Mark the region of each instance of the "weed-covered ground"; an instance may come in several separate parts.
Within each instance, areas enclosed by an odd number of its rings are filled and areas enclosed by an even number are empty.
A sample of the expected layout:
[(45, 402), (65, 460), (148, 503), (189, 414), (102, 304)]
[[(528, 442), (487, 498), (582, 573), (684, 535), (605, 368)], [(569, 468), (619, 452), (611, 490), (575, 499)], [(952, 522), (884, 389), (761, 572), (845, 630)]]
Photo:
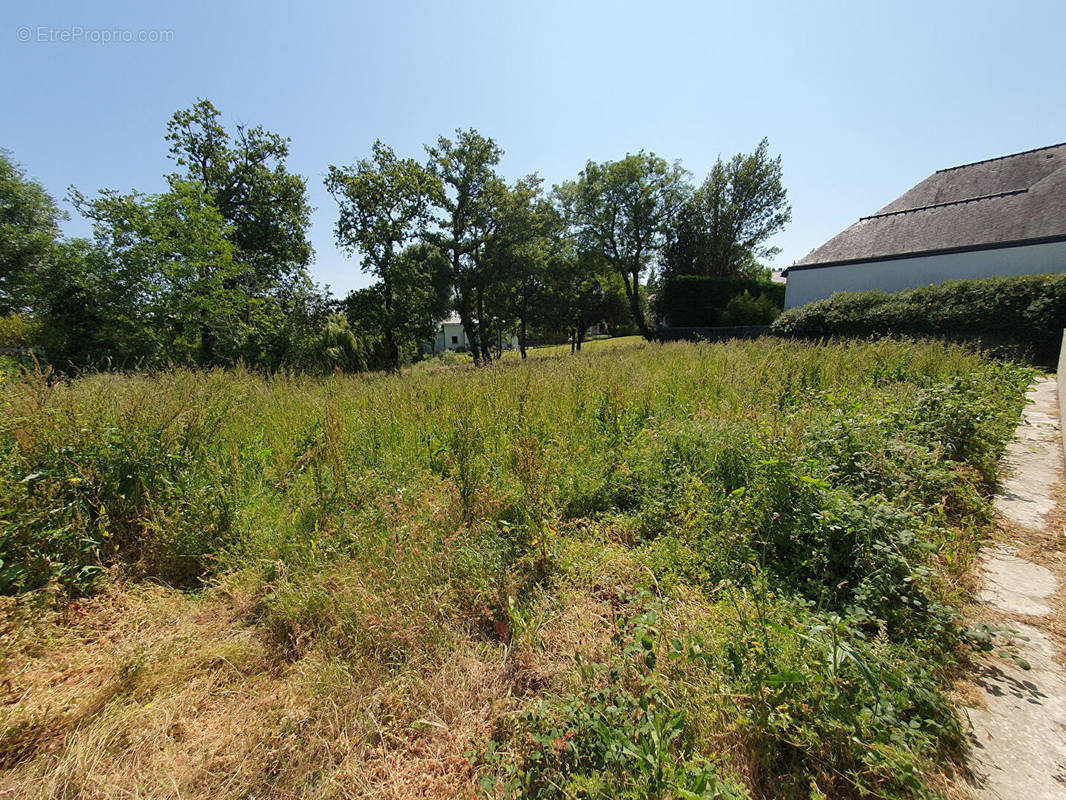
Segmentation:
[(767, 341), (721, 345), (636, 345), (478, 368), (440, 365), (402, 376), (267, 379), (241, 372), (93, 375), (69, 382), (8, 374), (0, 388), (0, 726), (0, 797), (452, 797), (743, 798), (931, 797), (950, 794), (963, 736), (944, 691), (968, 641), (952, 607), (966, 599), (964, 577), (991, 513), (988, 495), (999, 454), (1018, 417), (1030, 371), (942, 345), (891, 342), (821, 346)]

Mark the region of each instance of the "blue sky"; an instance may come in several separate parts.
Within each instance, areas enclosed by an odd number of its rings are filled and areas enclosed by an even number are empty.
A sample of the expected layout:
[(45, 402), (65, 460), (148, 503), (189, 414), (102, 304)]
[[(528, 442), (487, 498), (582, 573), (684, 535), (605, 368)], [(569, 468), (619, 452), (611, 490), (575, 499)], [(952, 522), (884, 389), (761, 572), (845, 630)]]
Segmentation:
[[(772, 266), (785, 267), (854, 221), (886, 204), (937, 168), (1066, 141), (1066, 75), (1062, 54), (1066, 2), (722, 2), (380, 2), (374, 3), (190, 2), (100, 2), (15, 2), (0, 9), (0, 68), (4, 114), (0, 143), (57, 197), (68, 188), (157, 191), (170, 165), (163, 136), (169, 115), (204, 96), (218, 105), (227, 123), (261, 124), (292, 139), (290, 167), (308, 178), (313, 206), (314, 277), (340, 295), (368, 281), (333, 244), (334, 202), (321, 186), (327, 165), (351, 163), (380, 138), (402, 154), (422, 157), (422, 145), (459, 127), (474, 127), (496, 139), (506, 151), (500, 170), (510, 180), (535, 170), (550, 184), (575, 176), (588, 159), (613, 159), (643, 149), (677, 160), (701, 179), (717, 157), (750, 150), (765, 136), (782, 159), (794, 220), (775, 242), (783, 251)], [(139, 37), (141, 32), (167, 31), (168, 42), (103, 42), (104, 35)], [(73, 236), (87, 234), (87, 223), (75, 217), (66, 227)]]

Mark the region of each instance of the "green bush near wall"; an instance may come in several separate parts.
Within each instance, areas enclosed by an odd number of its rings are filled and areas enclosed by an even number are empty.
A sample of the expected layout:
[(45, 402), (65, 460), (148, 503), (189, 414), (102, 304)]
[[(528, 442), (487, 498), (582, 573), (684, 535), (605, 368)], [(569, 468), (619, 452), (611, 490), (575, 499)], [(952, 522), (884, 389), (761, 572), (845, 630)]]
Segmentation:
[(778, 336), (813, 339), (834, 336), (861, 337), (893, 335), (942, 338), (957, 341), (973, 341), (989, 347), (1005, 348), (1040, 365), (1053, 366), (1057, 361), (1066, 321), (1066, 273), (954, 281), (891, 293), (882, 291), (844, 292), (787, 311), (774, 322), (772, 330)]
[(766, 298), (762, 304), (772, 304), (778, 311), (784, 307), (785, 285), (781, 284), (736, 277), (702, 276), (683, 275), (673, 277), (663, 283), (657, 303), (657, 312), (673, 327), (710, 327), (724, 325), (762, 324), (769, 320), (722, 319), (729, 302), (746, 291), (755, 302)]

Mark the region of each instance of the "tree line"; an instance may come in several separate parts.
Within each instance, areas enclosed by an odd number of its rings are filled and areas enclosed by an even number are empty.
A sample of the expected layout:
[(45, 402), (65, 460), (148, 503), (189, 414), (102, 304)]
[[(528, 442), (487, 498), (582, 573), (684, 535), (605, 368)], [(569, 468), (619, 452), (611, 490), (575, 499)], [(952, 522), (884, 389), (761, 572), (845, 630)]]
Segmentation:
[(398, 368), (417, 357), (446, 315), (457, 313), (476, 364), (500, 358), (503, 340), (515, 335), (523, 358), (531, 341), (565, 336), (579, 349), (586, 330), (596, 323), (653, 337), (656, 311), (648, 302), (660, 285), (683, 275), (758, 276), (768, 272), (761, 262), (775, 253), (766, 243), (790, 218), (780, 165), (764, 139), (753, 152), (718, 161), (702, 184), (693, 185), (681, 165), (643, 151), (615, 161), (589, 162), (576, 178), (547, 189), (536, 173), (508, 183), (499, 173), (501, 146), (475, 130), (461, 130), (426, 147), (424, 160), (402, 158), (380, 140), (350, 165), (329, 165), (324, 184), (337, 203), (336, 242), (372, 279), (372, 285), (337, 299), (313, 282), (308, 271), (314, 255), (308, 239), (311, 210), (305, 178), (288, 170), (289, 140), (260, 126), (226, 129), (214, 104), (201, 100), (170, 118), (166, 135), (174, 170), (165, 176), (165, 190), (155, 195), (104, 189), (91, 196), (71, 187), (67, 198), (93, 225), (92, 239), (65, 239), (58, 229), (63, 216), (54, 199), (6, 153), (0, 153), (0, 332), (9, 343), (39, 345), (58, 367), (124, 368), (176, 363), (208, 367), (242, 363), (261, 370)]

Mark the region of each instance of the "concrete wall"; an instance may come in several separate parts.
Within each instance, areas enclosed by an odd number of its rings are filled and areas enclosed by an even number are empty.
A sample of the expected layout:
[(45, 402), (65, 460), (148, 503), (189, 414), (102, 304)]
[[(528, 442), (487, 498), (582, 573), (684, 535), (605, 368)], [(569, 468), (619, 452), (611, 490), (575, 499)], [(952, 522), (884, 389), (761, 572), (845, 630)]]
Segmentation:
[(785, 309), (832, 296), (833, 292), (878, 289), (890, 292), (950, 280), (1047, 273), (1066, 272), (1066, 242), (1050, 243), (958, 253), (895, 259), (831, 267), (790, 270), (787, 276)]

